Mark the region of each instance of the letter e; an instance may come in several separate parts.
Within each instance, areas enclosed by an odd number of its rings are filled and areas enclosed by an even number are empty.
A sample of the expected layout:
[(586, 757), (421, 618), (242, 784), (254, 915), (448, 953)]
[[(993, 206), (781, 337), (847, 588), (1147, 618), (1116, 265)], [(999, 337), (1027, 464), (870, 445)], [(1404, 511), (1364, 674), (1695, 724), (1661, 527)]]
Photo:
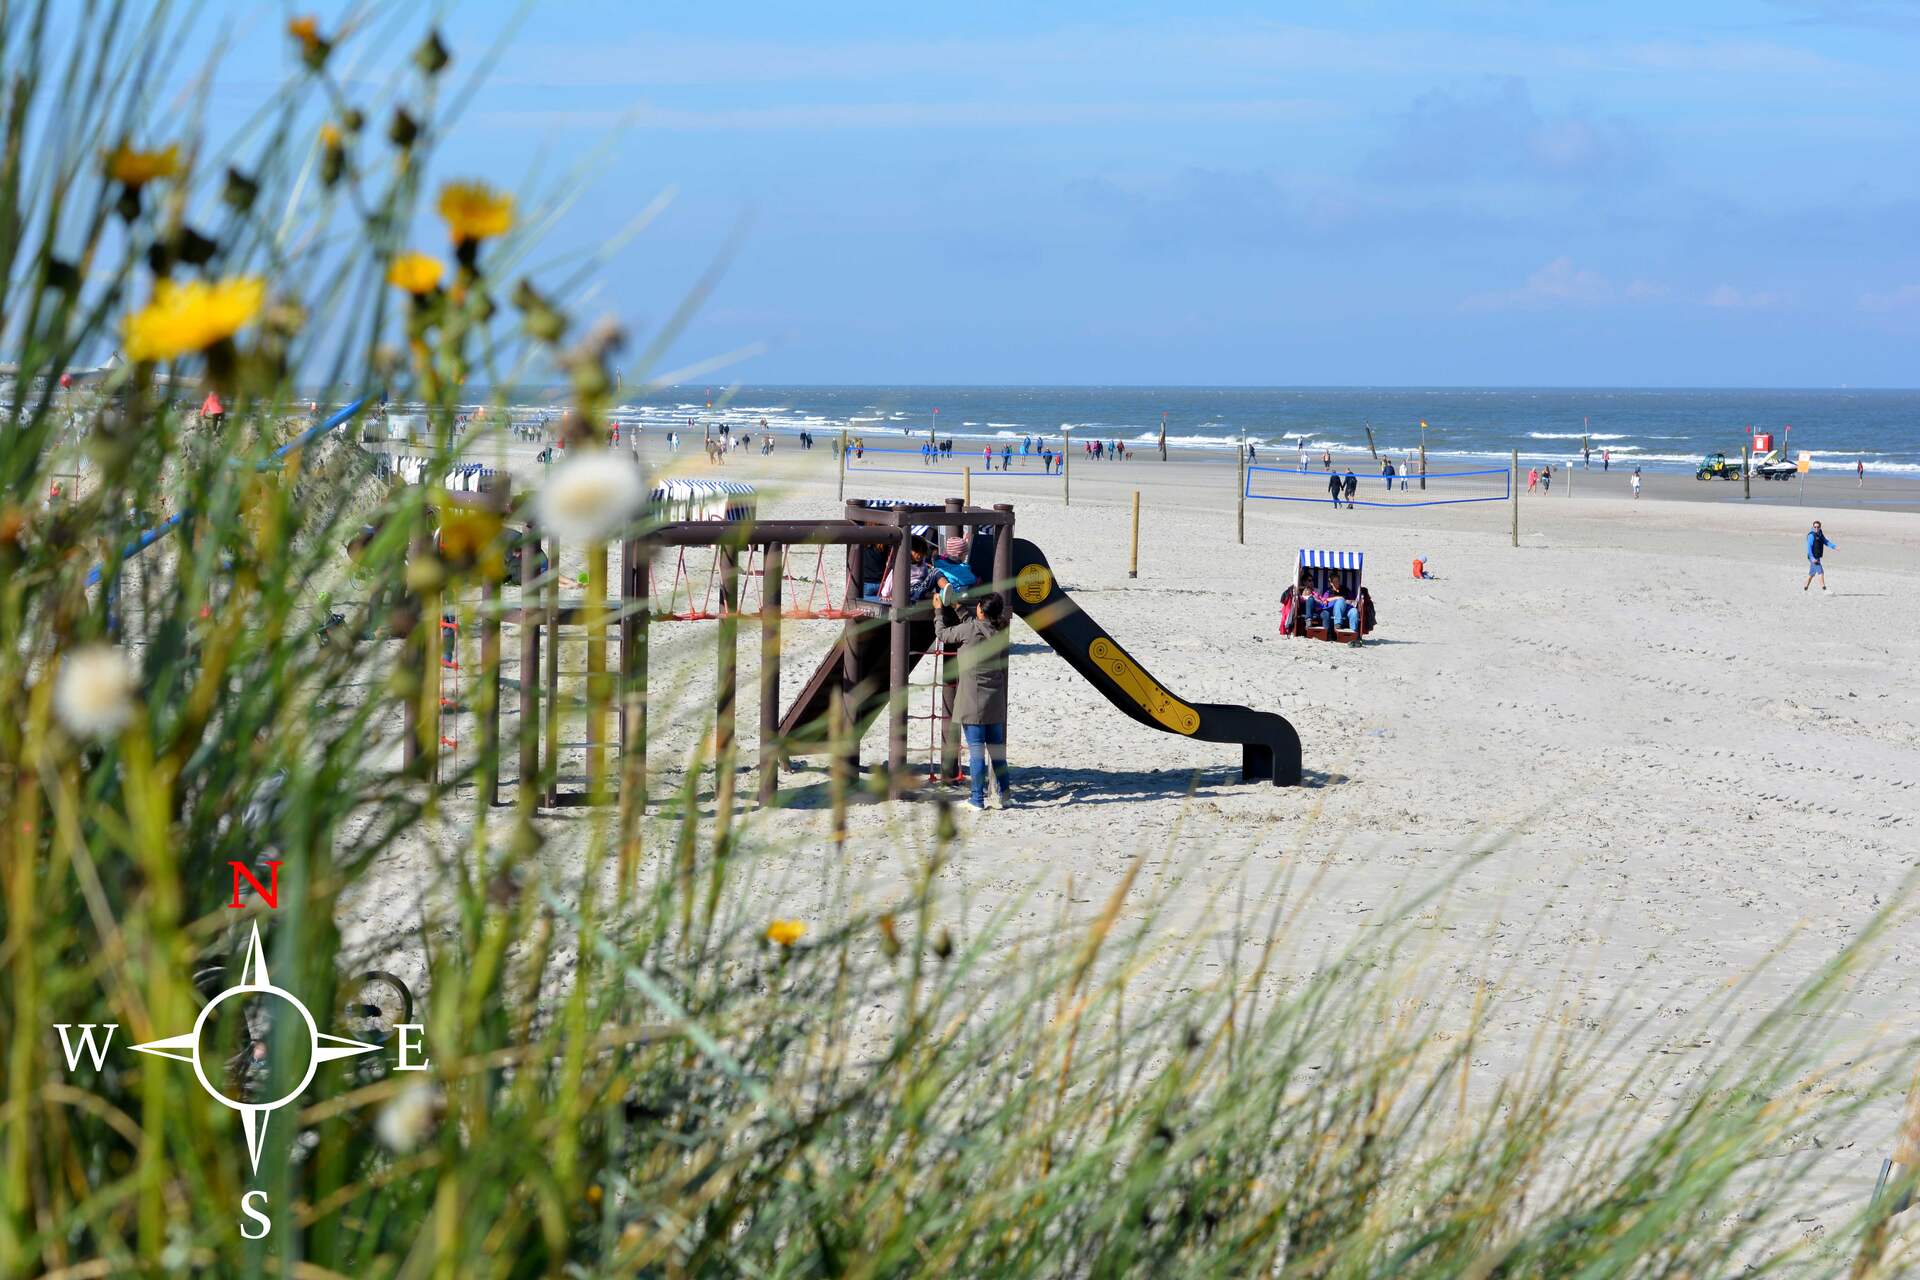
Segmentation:
[(397, 1033), (397, 1052), (396, 1071), (423, 1071), (430, 1067), (430, 1061), (423, 1058), (416, 1063), (410, 1061), (410, 1054), (423, 1048), (424, 1024), (397, 1024), (395, 1029)]

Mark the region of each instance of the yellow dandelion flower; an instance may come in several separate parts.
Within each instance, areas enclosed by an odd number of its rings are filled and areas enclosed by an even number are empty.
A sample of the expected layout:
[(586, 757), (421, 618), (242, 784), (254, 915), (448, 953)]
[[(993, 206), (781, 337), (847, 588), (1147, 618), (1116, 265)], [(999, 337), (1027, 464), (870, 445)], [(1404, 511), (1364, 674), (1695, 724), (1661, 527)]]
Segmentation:
[(127, 357), (137, 362), (162, 361), (201, 351), (237, 333), (260, 313), (265, 295), (265, 282), (257, 277), (238, 277), (222, 281), (179, 283), (167, 280), (157, 282), (152, 301), (144, 308), (127, 316), (124, 325), (124, 346)]
[(784, 948), (793, 946), (807, 933), (807, 926), (804, 921), (787, 919), (776, 919), (768, 925), (765, 936), (767, 940)]
[(338, 148), (342, 141), (342, 133), (339, 127), (331, 122), (326, 122), (320, 127), (319, 136), (323, 145), (328, 148)]
[(173, 177), (179, 172), (180, 152), (177, 143), (161, 149), (148, 151), (138, 150), (123, 142), (115, 150), (103, 154), (103, 164), (109, 177), (127, 186), (136, 188), (154, 180)]
[(513, 225), (513, 198), (478, 181), (449, 183), (442, 188), (438, 202), (438, 212), (447, 223), (455, 242), (470, 242), (504, 235)]
[(437, 288), (442, 278), (444, 267), (438, 260), (428, 255), (417, 253), (404, 253), (394, 259), (388, 274), (388, 282), (414, 296), (427, 294)]
[(311, 14), (296, 16), (287, 23), (287, 30), (289, 35), (304, 46), (313, 43), (320, 38), (317, 18)]

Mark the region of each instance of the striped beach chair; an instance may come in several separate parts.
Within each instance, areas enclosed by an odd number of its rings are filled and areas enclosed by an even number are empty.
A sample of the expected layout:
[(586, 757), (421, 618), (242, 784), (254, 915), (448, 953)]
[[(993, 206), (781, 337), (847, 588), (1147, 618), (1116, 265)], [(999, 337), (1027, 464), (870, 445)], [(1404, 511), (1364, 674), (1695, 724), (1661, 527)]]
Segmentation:
[(746, 482), (712, 479), (672, 479), (658, 483), (650, 494), (651, 510), (661, 522), (739, 522), (752, 520), (757, 512), (754, 486)]
[[(1374, 606), (1369, 592), (1364, 585), (1364, 552), (1300, 548), (1297, 553), (1295, 579), (1282, 595), (1281, 632), (1285, 635), (1333, 641), (1356, 642), (1373, 630), (1376, 621)], [(1342, 594), (1354, 602), (1361, 618), (1358, 631), (1339, 631), (1324, 623), (1308, 626), (1306, 598), (1310, 592), (1325, 590), (1333, 573), (1339, 574)]]

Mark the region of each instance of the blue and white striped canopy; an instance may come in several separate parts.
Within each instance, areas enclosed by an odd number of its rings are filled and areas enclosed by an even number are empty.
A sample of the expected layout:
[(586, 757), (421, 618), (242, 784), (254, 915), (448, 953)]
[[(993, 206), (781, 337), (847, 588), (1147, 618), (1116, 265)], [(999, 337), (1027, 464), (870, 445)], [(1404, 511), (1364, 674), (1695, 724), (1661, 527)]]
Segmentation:
[(1364, 553), (1356, 551), (1344, 551), (1309, 549), (1299, 549), (1297, 564), (1299, 569), (1336, 569), (1346, 571), (1363, 572)]

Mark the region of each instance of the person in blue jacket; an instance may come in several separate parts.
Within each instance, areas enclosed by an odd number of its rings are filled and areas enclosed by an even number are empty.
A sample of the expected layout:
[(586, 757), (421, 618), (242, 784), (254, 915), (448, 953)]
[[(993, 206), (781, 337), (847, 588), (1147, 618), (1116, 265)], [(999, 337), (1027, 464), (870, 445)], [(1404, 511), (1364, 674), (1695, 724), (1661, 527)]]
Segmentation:
[(1824, 574), (1822, 559), (1824, 549), (1838, 545), (1825, 535), (1820, 522), (1816, 520), (1807, 535), (1805, 545), (1808, 564), (1808, 575), (1802, 591), (1810, 587), (1815, 578), (1819, 578), (1823, 592), (1827, 589)]

